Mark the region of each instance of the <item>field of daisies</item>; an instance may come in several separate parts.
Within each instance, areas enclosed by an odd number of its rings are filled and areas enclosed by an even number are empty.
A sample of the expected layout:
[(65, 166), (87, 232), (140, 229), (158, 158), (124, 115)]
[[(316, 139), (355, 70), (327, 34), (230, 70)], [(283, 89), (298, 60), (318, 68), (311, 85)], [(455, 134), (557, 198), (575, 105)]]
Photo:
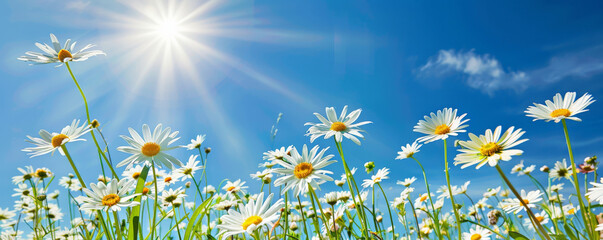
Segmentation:
[[(302, 146), (284, 146), (266, 151), (263, 156), (264, 162), (249, 175), (262, 182), (260, 189), (250, 189), (243, 180), (207, 179), (207, 162), (212, 159), (211, 149), (204, 145), (205, 135), (201, 134), (189, 141), (179, 138), (179, 132), (161, 124), (136, 126), (117, 133), (102, 132), (101, 123), (90, 115), (84, 89), (79, 88), (78, 79), (71, 70), (78, 62), (105, 53), (89, 45), (78, 49), (70, 39), (63, 43), (51, 34), (51, 44), (34, 44), (40, 50), (28, 52), (18, 59), (31, 64), (56, 64), (70, 74), (85, 106), (86, 119), (76, 119), (61, 129), (39, 130), (38, 135), (24, 136), (29, 146), (21, 150), (30, 157), (45, 158), (57, 153), (72, 169), (72, 174), (57, 177), (51, 169), (22, 166), (13, 178), (14, 190), (14, 207), (0, 209), (1, 239), (141, 239), (289, 239), (293, 240), (326, 239), (452, 239), (475, 240), (502, 239), (541, 239), (556, 240), (599, 239), (603, 229), (603, 217), (599, 208), (603, 207), (603, 185), (597, 177), (598, 160), (596, 156), (574, 159), (567, 121), (580, 121), (580, 117), (595, 100), (587, 93), (556, 93), (552, 99), (526, 107), (525, 117), (550, 122), (551, 131), (564, 130), (567, 148), (567, 158), (550, 166), (538, 166), (515, 159), (523, 153), (524, 130), (511, 126), (495, 126), (482, 132), (467, 133), (465, 129), (470, 123), (463, 111), (449, 108), (435, 109), (418, 122), (413, 130), (422, 136), (401, 148), (395, 160), (423, 170), (422, 175), (404, 179), (393, 179), (397, 174), (368, 161), (362, 169), (351, 168), (346, 159), (346, 148), (362, 147), (364, 125), (372, 124), (370, 120), (362, 118), (360, 109), (326, 107), (325, 112), (308, 116), (307, 130), (308, 142)], [(450, 168), (495, 168), (504, 186), (490, 186), (480, 199), (471, 198), (468, 192), (469, 182), (461, 186), (450, 185)], [(79, 162), (69, 153), (70, 146), (88, 143), (98, 154), (98, 180), (86, 183), (78, 170)], [(424, 170), (420, 149), (425, 144), (441, 145), (441, 160), (445, 167), (442, 171), (428, 172)], [(382, 186), (382, 181), (396, 181), (405, 188), (395, 195), (388, 195)], [(113, 149), (107, 145), (104, 136), (121, 134), (122, 145)], [(516, 188), (508, 178), (511, 174), (520, 176), (521, 181), (534, 183), (527, 189)], [(322, 148), (311, 144), (318, 138), (325, 138), (332, 146)], [(447, 186), (430, 185), (429, 180), (445, 176)], [(322, 184), (335, 184), (340, 190), (329, 192), (320, 190)], [(172, 154), (178, 151), (189, 151), (189, 159), (177, 159)], [(356, 179), (355, 171), (365, 171), (373, 176), (369, 179)], [(115, 150), (130, 155), (124, 159), (110, 158)], [(547, 172), (548, 178), (534, 178), (533, 171)], [(500, 164), (514, 166), (511, 172), (502, 171)], [(337, 174), (325, 168), (340, 170)]]

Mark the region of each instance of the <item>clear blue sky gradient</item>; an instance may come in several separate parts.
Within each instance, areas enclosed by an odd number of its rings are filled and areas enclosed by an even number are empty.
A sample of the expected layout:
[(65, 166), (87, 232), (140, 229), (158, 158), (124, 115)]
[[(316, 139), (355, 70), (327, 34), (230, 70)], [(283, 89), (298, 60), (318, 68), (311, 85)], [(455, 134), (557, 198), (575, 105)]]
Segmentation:
[[(324, 113), (324, 107), (333, 106), (339, 112), (344, 105), (363, 109), (360, 120), (374, 122), (364, 127), (367, 137), (359, 147), (349, 141), (343, 142), (346, 159), (360, 169), (365, 161), (374, 161), (378, 168), (391, 167), (391, 179), (384, 182), (392, 200), (402, 187), (394, 185), (397, 180), (416, 175), (420, 180), (420, 169), (413, 161), (394, 161), (401, 145), (412, 142), (421, 135), (412, 131), (414, 125), (425, 115), (446, 107), (457, 108), (470, 119), (468, 131), (480, 134), (487, 128), (516, 126), (527, 131), (525, 137), (531, 140), (519, 146), (525, 154), (501, 165), (508, 170), (522, 159), (529, 164), (552, 166), (555, 161), (568, 157), (561, 124), (534, 122), (522, 112), (534, 102), (544, 102), (558, 92), (576, 91), (580, 95), (589, 92), (598, 100), (579, 116), (584, 122), (569, 122), (569, 129), (578, 162), (587, 156), (600, 155), (603, 144), (603, 73), (603, 7), (601, 2), (575, 2), (477, 1), (461, 2), (441, 1), (278, 1), (242, 2), (208, 13), (213, 17), (228, 16), (230, 7), (246, 15), (235, 37), (197, 36), (193, 39), (236, 59), (235, 63), (227, 64), (210, 56), (192, 54), (189, 63), (176, 58), (166, 64), (181, 66), (190, 63), (198, 72), (196, 78), (177, 72), (172, 79), (145, 73), (144, 64), (148, 57), (142, 54), (134, 61), (125, 61), (129, 52), (114, 46), (127, 46), (103, 20), (109, 13), (128, 16), (137, 14), (120, 3), (75, 2), (71, 5), (56, 1), (3, 1), (0, 5), (1, 36), (0, 77), (3, 83), (0, 89), (1, 127), (0, 148), (0, 192), (12, 192), (11, 176), (18, 173), (16, 168), (27, 165), (46, 166), (61, 177), (71, 171), (68, 162), (59, 154), (30, 159), (20, 150), (29, 146), (24, 140), (27, 135), (35, 136), (40, 129), (58, 131), (75, 118), (85, 120), (85, 113), (81, 99), (65, 67), (56, 68), (52, 65), (32, 66), (15, 59), (27, 51), (37, 51), (34, 42), (49, 42), (48, 33), (55, 33), (61, 42), (69, 38), (84, 44), (93, 43), (108, 54), (71, 65), (89, 99), (92, 117), (100, 120), (115, 162), (128, 156), (116, 151), (116, 147), (127, 144), (118, 135), (128, 135), (128, 126), (140, 131), (143, 122), (153, 125), (160, 123), (179, 131), (182, 138), (178, 143), (185, 144), (197, 134), (207, 134), (206, 146), (212, 147), (208, 168), (209, 179), (215, 186), (224, 178), (246, 180), (255, 191), (260, 184), (248, 175), (257, 171), (264, 152), (270, 149), (269, 131), (279, 112), (283, 113), (275, 146), (310, 144), (304, 123), (317, 121), (312, 112)], [(447, 69), (420, 70), (428, 61), (434, 61), (441, 50), (453, 50), (457, 53), (474, 55), (496, 61), (505, 73), (526, 73), (526, 80), (517, 82), (502, 78), (502, 88), (470, 87), (470, 81), (489, 81), (480, 76)], [(474, 196), (501, 183), (494, 169), (486, 166), (479, 170), (452, 166), (452, 183), (459, 185), (471, 179), (470, 192)], [(94, 144), (90, 141), (68, 144), (76, 163), (88, 182), (92, 182), (100, 172)], [(426, 166), (431, 183), (436, 186), (444, 185), (442, 141), (425, 145), (416, 156)], [(536, 189), (527, 179), (513, 176), (511, 180), (521, 187)], [(332, 140), (319, 139), (310, 145), (331, 146), (330, 154), (336, 154)], [(172, 151), (174, 155), (185, 161), (192, 152), (181, 149)], [(340, 163), (329, 166), (337, 179), (342, 172)], [(1, 197), (0, 207), (11, 207), (13, 198)], [(369, 177), (362, 171), (356, 175), (358, 180)], [(333, 183), (326, 183), (323, 188), (335, 189)], [(451, 159), (457, 153), (450, 147)], [(535, 176), (546, 177), (538, 171)]]

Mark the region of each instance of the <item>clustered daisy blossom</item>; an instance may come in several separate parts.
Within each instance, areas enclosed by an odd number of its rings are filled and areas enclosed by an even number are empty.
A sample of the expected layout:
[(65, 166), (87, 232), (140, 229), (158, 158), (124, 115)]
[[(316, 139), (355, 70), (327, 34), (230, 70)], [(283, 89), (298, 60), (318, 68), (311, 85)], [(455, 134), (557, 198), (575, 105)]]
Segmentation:
[(179, 131), (171, 132), (171, 128), (163, 128), (161, 124), (157, 125), (152, 133), (148, 125), (144, 124), (142, 128), (142, 137), (133, 129), (129, 127), (129, 130), (131, 137), (125, 136), (120, 136), (131, 146), (122, 146), (117, 148), (118, 150), (132, 155), (116, 165), (119, 167), (139, 163), (156, 163), (160, 165), (164, 165), (172, 170), (175, 164), (177, 166), (182, 166), (182, 163), (174, 157), (165, 152), (179, 147), (181, 146), (169, 146), (179, 139), (178, 135)]
[(107, 184), (100, 182), (98, 184), (90, 183), (90, 189), (86, 188), (82, 189), (88, 197), (81, 196), (76, 199), (82, 203), (80, 208), (83, 210), (87, 210), (120, 211), (123, 206), (125, 208), (138, 205), (140, 203), (133, 201), (128, 201), (140, 194), (127, 194), (135, 182), (127, 179), (123, 179), (118, 182), (115, 178)]
[(578, 114), (587, 111), (586, 107), (593, 103), (594, 101), (591, 95), (586, 93), (583, 96), (576, 100), (576, 92), (567, 92), (564, 97), (558, 93), (553, 97), (553, 101), (548, 100), (543, 104), (534, 103), (534, 106), (530, 106), (525, 112), (529, 117), (533, 117), (535, 122), (537, 120), (553, 121), (558, 122), (564, 119), (568, 119), (576, 121), (581, 121), (581, 119), (574, 116)]
[(462, 119), (467, 115), (465, 114), (457, 116), (457, 109), (446, 108), (442, 110), (438, 110), (437, 113), (431, 113), (430, 116), (425, 116), (425, 120), (420, 120), (414, 128), (413, 131), (428, 135), (418, 138), (417, 141), (427, 143), (439, 140), (444, 140), (451, 136), (457, 136), (459, 133), (467, 131), (463, 129), (469, 125), (462, 125), (470, 119)]
[(42, 155), (50, 153), (52, 154), (57, 148), (61, 154), (64, 155), (63, 151), (60, 147), (65, 144), (69, 142), (82, 141), (87, 141), (80, 137), (90, 131), (90, 129), (87, 124), (79, 125), (80, 120), (73, 120), (71, 124), (63, 128), (60, 133), (52, 133), (52, 134), (45, 130), (40, 130), (39, 134), (41, 138), (37, 138), (29, 136), (26, 136), (30, 139), (25, 140), (37, 146), (33, 147), (25, 148), (22, 151), (26, 152), (33, 157)]
[(241, 234), (252, 234), (255, 230), (265, 226), (272, 228), (279, 216), (278, 211), (283, 207), (284, 203), (282, 199), (280, 199), (272, 205), (271, 202), (274, 194), (270, 194), (264, 202), (264, 193), (260, 193), (257, 198), (257, 200), (251, 200), (245, 205), (239, 203), (239, 211), (232, 209), (228, 209), (228, 214), (221, 217), (222, 224), (218, 225), (219, 229), (223, 239), (226, 239), (231, 236)]
[(79, 50), (75, 49), (76, 42), (72, 42), (69, 38), (62, 47), (56, 36), (51, 33), (50, 35), (52, 47), (45, 43), (43, 44), (38, 43), (34, 44), (44, 53), (33, 52), (29, 51), (24, 54), (26, 55), (17, 59), (35, 64), (60, 63), (60, 67), (64, 62), (71, 61), (82, 61), (86, 60), (90, 57), (98, 55), (106, 55), (105, 53), (99, 50), (88, 50), (95, 45), (89, 44)]
[(476, 168), (478, 169), (482, 166), (487, 163), (492, 167), (497, 165), (499, 160), (507, 161), (511, 160), (511, 156), (517, 155), (521, 155), (524, 151), (516, 149), (510, 149), (512, 148), (528, 140), (529, 139), (518, 139), (526, 132), (519, 129), (515, 130), (512, 126), (504, 132), (501, 137), (501, 126), (498, 126), (493, 133), (489, 128), (484, 135), (477, 136), (471, 133), (469, 135), (470, 141), (460, 141), (459, 143), (463, 148), (459, 149), (460, 153), (455, 158), (455, 165), (462, 164), (461, 168), (465, 168), (477, 164)]
[(283, 160), (279, 160), (277, 163), (283, 168), (275, 168), (273, 172), (283, 175), (274, 182), (275, 186), (285, 185), (281, 191), (284, 193), (291, 189), (294, 189), (294, 195), (298, 196), (302, 193), (308, 193), (308, 185), (318, 189), (319, 185), (327, 181), (334, 181), (331, 177), (326, 174), (332, 174), (331, 171), (321, 169), (335, 162), (334, 160), (330, 160), (334, 155), (324, 155), (328, 148), (323, 149), (319, 151), (319, 147), (315, 146), (310, 150), (304, 144), (301, 155), (295, 147), (291, 151), (291, 155), (285, 155)]
[(347, 104), (343, 109), (340, 116), (337, 117), (334, 107), (326, 107), (326, 113), (327, 119), (317, 112), (313, 114), (319, 119), (321, 123), (308, 123), (304, 124), (312, 126), (307, 130), (307, 135), (311, 136), (310, 141), (312, 142), (316, 139), (323, 136), (327, 139), (334, 136), (337, 142), (342, 142), (344, 136), (359, 145), (361, 144), (359, 138), (365, 137), (360, 133), (364, 131), (358, 127), (371, 123), (370, 121), (365, 121), (357, 123), (354, 123), (360, 115), (362, 110), (360, 109), (355, 110), (347, 114)]

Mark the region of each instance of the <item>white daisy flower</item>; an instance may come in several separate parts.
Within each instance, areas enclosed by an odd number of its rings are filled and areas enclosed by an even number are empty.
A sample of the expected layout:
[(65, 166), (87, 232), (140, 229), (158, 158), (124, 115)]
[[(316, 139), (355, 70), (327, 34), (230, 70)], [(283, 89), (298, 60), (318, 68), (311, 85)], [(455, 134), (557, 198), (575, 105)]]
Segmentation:
[(574, 116), (578, 114), (587, 111), (586, 107), (595, 101), (590, 94), (584, 94), (583, 96), (576, 100), (576, 92), (567, 92), (563, 98), (559, 92), (553, 97), (553, 101), (548, 100), (543, 104), (534, 103), (534, 106), (530, 106), (525, 112), (528, 117), (533, 117), (535, 122), (537, 120), (554, 121), (557, 123), (563, 119), (570, 119), (576, 121), (581, 121), (581, 119)]
[(417, 141), (427, 143), (439, 140), (443, 140), (448, 138), (448, 136), (457, 136), (461, 132), (466, 132), (462, 129), (467, 127), (469, 125), (461, 125), (466, 122), (470, 120), (468, 119), (462, 120), (466, 115), (457, 116), (457, 109), (445, 108), (445, 109), (436, 111), (438, 112), (436, 113), (431, 112), (430, 116), (425, 116), (424, 119), (426, 120), (420, 120), (416, 126), (414, 127), (413, 131), (423, 133), (428, 135), (417, 139)]
[(266, 179), (270, 179), (273, 177), (271, 169), (265, 169), (260, 172), (261, 171), (258, 171), (254, 174), (250, 174), (250, 177), (257, 179), (262, 181)]
[(191, 143), (186, 146), (188, 150), (198, 149), (200, 148), (202, 143), (205, 141), (206, 135), (197, 135), (195, 139), (191, 139)]
[(461, 168), (465, 168), (477, 164), (476, 169), (478, 169), (487, 163), (493, 167), (497, 165), (499, 160), (507, 161), (511, 160), (511, 156), (520, 155), (524, 152), (521, 150), (511, 148), (516, 146), (528, 140), (529, 139), (518, 139), (526, 132), (521, 129), (514, 130), (514, 127), (511, 127), (501, 135), (501, 126), (498, 126), (493, 133), (490, 129), (486, 130), (485, 135), (480, 135), (479, 137), (469, 132), (470, 141), (460, 141), (459, 144), (463, 147), (457, 151), (461, 152), (455, 158), (454, 164), (457, 165), (462, 164)]
[(163, 191), (160, 198), (163, 204), (171, 204), (186, 197), (185, 190), (182, 189), (182, 187), (180, 187), (176, 189), (170, 189)]
[(4, 209), (0, 208), (0, 221), (5, 221), (11, 219), (16, 216), (15, 211), (13, 211), (8, 208)]
[(325, 197), (320, 200), (330, 205), (335, 205), (339, 200), (338, 192), (330, 192), (328, 193), (327, 193), (323, 196)]
[(568, 204), (563, 206), (563, 210), (564, 214), (569, 215), (575, 215), (580, 209), (580, 207), (578, 206), (574, 207), (571, 203)]
[(563, 161), (557, 161), (554, 168), (550, 170), (549, 175), (553, 180), (563, 179), (561, 178), (571, 179), (572, 172), (571, 171), (571, 166), (567, 166), (566, 159), (561, 160)]
[(180, 137), (177, 137), (178, 131), (172, 133), (170, 127), (163, 129), (162, 124), (157, 125), (152, 133), (148, 125), (144, 124), (142, 128), (143, 138), (134, 129), (130, 128), (128, 129), (130, 133), (131, 137), (122, 135), (121, 138), (125, 140), (131, 146), (121, 146), (116, 149), (120, 151), (133, 154), (118, 164), (117, 167), (120, 167), (137, 163), (147, 163), (154, 162), (160, 165), (164, 165), (172, 170), (175, 164), (177, 166), (182, 166), (182, 163), (174, 157), (165, 153), (166, 151), (181, 147), (182, 146), (168, 146), (178, 140)]
[(306, 135), (311, 136), (310, 142), (312, 142), (316, 139), (322, 136), (327, 139), (335, 135), (335, 140), (341, 143), (344, 137), (349, 139), (359, 145), (361, 144), (358, 138), (364, 138), (364, 136), (360, 133), (364, 131), (358, 127), (360, 126), (368, 124), (373, 122), (367, 121), (354, 123), (358, 118), (362, 110), (358, 109), (353, 111), (347, 115), (347, 104), (343, 109), (340, 116), (337, 117), (334, 107), (327, 107), (326, 110), (327, 119), (318, 113), (313, 113), (322, 123), (308, 123), (304, 124), (312, 126), (308, 130)]
[[(530, 192), (526, 194), (525, 190), (521, 190), (521, 194), (520, 195), (523, 200), (523, 201), (529, 208), (533, 208), (536, 207), (536, 203), (540, 202), (542, 200), (541, 196), (544, 194), (539, 191), (540, 190), (530, 191)], [(523, 204), (516, 198), (508, 198), (503, 200), (501, 204), (503, 208), (507, 213), (511, 213), (512, 212), (515, 214), (519, 213), (522, 210), (524, 210)]]
[(77, 191), (81, 190), (82, 186), (81, 188), (80, 182), (72, 177), (63, 176), (59, 181), (59, 185), (64, 187), (72, 191)]
[(288, 155), (292, 149), (293, 147), (294, 146), (290, 146), (286, 147), (282, 147), (274, 150), (270, 150), (264, 153), (263, 154), (263, 160), (272, 162), (273, 163), (272, 166), (274, 166), (278, 160), (283, 160), (285, 155)]
[(40, 130), (39, 134), (42, 138), (37, 138), (29, 136), (26, 137), (30, 139), (26, 141), (37, 146), (31, 147), (22, 149), (22, 151), (26, 152), (33, 157), (42, 155), (50, 153), (52, 154), (57, 148), (61, 154), (64, 155), (63, 151), (60, 147), (68, 142), (83, 141), (87, 141), (79, 137), (89, 132), (91, 129), (88, 124), (84, 124), (81, 126), (79, 126), (79, 120), (73, 120), (71, 125), (69, 125), (63, 128), (60, 133), (50, 133), (45, 130)]
[(249, 187), (243, 185), (246, 183), (246, 182), (239, 179), (234, 182), (228, 181), (222, 189), (226, 191), (227, 193), (234, 194), (241, 192), (244, 194), (244, 190), (248, 188)]
[(597, 201), (599, 201), (600, 204), (603, 204), (603, 178), (600, 180), (602, 183), (592, 182), (591, 181), (591, 185), (593, 185), (593, 187), (588, 189), (588, 191), (586, 194), (586, 196), (591, 203)]
[[(466, 193), (468, 186), (470, 183), (470, 181), (466, 181), (461, 187), (459, 187), (455, 185), (451, 186), (451, 191), (453, 196)], [(442, 194), (441, 195), (437, 197), (440, 199), (445, 198), (450, 198), (450, 194), (447, 186), (441, 186), (438, 190), (437, 192)]]
[(100, 182), (97, 184), (92, 183), (89, 188), (82, 189), (88, 197), (82, 196), (78, 197), (79, 202), (83, 203), (79, 209), (86, 210), (120, 211), (122, 207), (130, 207), (138, 205), (138, 202), (130, 202), (129, 200), (140, 194), (127, 195), (130, 188), (135, 182), (128, 179), (123, 179), (119, 182), (115, 179), (114, 179), (107, 184)]
[(422, 145), (423, 144), (418, 144), (416, 140), (412, 145), (410, 144), (405, 145), (407, 146), (401, 146), (401, 151), (398, 152), (398, 156), (394, 159), (402, 159), (411, 158), (415, 153), (419, 152), (419, 150)]
[(371, 176), (371, 179), (365, 179), (363, 182), (362, 187), (365, 188), (371, 187), (371, 188), (376, 184), (381, 182), (382, 180), (387, 179), (388, 179), (389, 169), (387, 168), (381, 168), (383, 169), (379, 169), (377, 173), (375, 175)]
[(284, 168), (278, 168), (273, 170), (274, 173), (278, 173), (284, 175), (275, 181), (275, 186), (286, 185), (282, 190), (283, 194), (291, 189), (295, 189), (294, 196), (299, 196), (300, 193), (308, 193), (308, 183), (314, 188), (319, 189), (319, 185), (327, 181), (333, 181), (333, 179), (326, 174), (332, 174), (332, 172), (321, 169), (335, 162), (334, 160), (330, 161), (333, 155), (323, 156), (328, 149), (329, 148), (325, 148), (320, 151), (318, 146), (313, 147), (309, 152), (306, 144), (305, 146), (304, 144), (301, 156), (295, 146), (291, 151), (291, 155), (286, 155), (284, 160), (278, 161), (278, 164)]
[(484, 198), (487, 198), (495, 196), (500, 192), (501, 188), (501, 186), (496, 187), (498, 188), (489, 188), (483, 195)]
[(228, 238), (228, 237), (240, 234), (251, 234), (258, 229), (260, 229), (264, 226), (268, 226), (268, 230), (274, 226), (274, 222), (280, 217), (280, 210), (284, 205), (283, 199), (280, 199), (275, 203), (271, 205), (273, 194), (270, 194), (264, 202), (264, 193), (260, 193), (257, 200), (251, 200), (245, 205), (239, 203), (239, 212), (231, 208), (228, 213), (220, 218), (222, 223), (217, 226), (220, 230), (219, 235), (222, 235), (223, 240)]
[(27, 180), (31, 179), (34, 175), (34, 171), (32, 166), (26, 166), (25, 169), (21, 168), (16, 168), (22, 173), (19, 175), (13, 176), (12, 179), (13, 184), (17, 184), (22, 183)]
[(416, 177), (413, 177), (409, 178), (405, 178), (404, 181), (397, 180), (396, 184), (406, 186), (404, 187), (408, 187), (418, 179)]
[(216, 191), (215, 187), (214, 187), (211, 185), (206, 185), (208, 186), (204, 187), (202, 193), (205, 194), (212, 194), (216, 193)]
[(462, 236), (463, 240), (490, 240), (490, 236), (492, 233), (488, 230), (479, 226), (474, 227), (476, 228), (470, 229), (468, 233), (466, 232), (462, 234)]
[(36, 64), (61, 63), (57, 66), (61, 66), (63, 62), (72, 61), (82, 61), (86, 60), (90, 57), (98, 55), (106, 55), (105, 53), (99, 50), (87, 50), (95, 46), (91, 44), (87, 45), (83, 48), (77, 51), (75, 49), (76, 42), (71, 43), (71, 39), (68, 39), (62, 47), (55, 35), (51, 33), (50, 35), (52, 46), (46, 44), (34, 43), (38, 48), (44, 52), (42, 53), (27, 51), (25, 55), (16, 59)]
[(199, 155), (191, 155), (188, 161), (185, 165), (180, 168), (179, 168), (174, 171), (176, 176), (181, 177), (183, 181), (184, 180), (191, 178), (194, 176), (195, 172), (203, 168), (203, 166), (199, 166), (200, 162), (196, 160), (198, 156)]
[[(535, 213), (534, 215), (536, 219), (542, 225), (544, 225), (548, 223), (549, 222), (549, 218), (547, 213), (544, 211), (539, 212), (541, 213)], [(534, 230), (533, 224), (529, 218), (525, 219), (524, 220), (524, 226), (528, 227), (529, 229)]]

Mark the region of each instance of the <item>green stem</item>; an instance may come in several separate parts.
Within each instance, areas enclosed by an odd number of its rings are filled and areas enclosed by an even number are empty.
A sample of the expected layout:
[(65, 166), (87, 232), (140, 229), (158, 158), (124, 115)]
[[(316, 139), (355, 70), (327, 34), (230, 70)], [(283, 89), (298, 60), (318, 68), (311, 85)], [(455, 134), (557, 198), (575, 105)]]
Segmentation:
[(158, 191), (157, 180), (156, 175), (157, 177), (154, 161), (151, 161), (152, 165), (154, 182), (154, 190), (155, 188), (154, 197), (155, 195), (154, 204), (153, 217), (152, 221), (151, 230), (151, 239), (154, 239), (154, 236), (156, 224), (156, 220), (158, 203)]
[(585, 206), (583, 201), (579, 183), (577, 175), (576, 166), (571, 145), (568, 131), (567, 126), (565, 119), (562, 119), (563, 126), (568, 150), (572, 168), (572, 174), (579, 204), (582, 211), (580, 211), (588, 234), (591, 239), (596, 239), (593, 235), (593, 228), (591, 228), (592, 224), (587, 216), (588, 214), (588, 210)]
[[(84, 101), (87, 119), (88, 124), (91, 124), (92, 122), (90, 117), (88, 104), (84, 93), (79, 84), (72, 71), (68, 62), (64, 62), (70, 74)], [(120, 179), (104, 153), (100, 147), (94, 133), (94, 131), (90, 131), (91, 135), (99, 153), (102, 155), (106, 163), (109, 167), (112, 172), (114, 178), (118, 180)]]
[(447, 142), (445, 138), (444, 141), (444, 152), (445, 168), (445, 172), (448, 190), (450, 196), (451, 202), (455, 217), (457, 225), (458, 233), (458, 239), (461, 239), (462, 237), (461, 223), (460, 218), (452, 192), (451, 188), (449, 172), (447, 156)]
[(438, 239), (442, 240), (443, 239), (441, 233), (439, 222), (439, 214), (437, 213), (433, 203), (428, 181), (425, 170), (421, 163), (417, 159), (412, 156), (410, 157), (415, 160), (417, 162), (421, 169), (423, 174), (427, 192), (433, 212), (434, 222), (436, 232), (436, 236), (438, 236)]
[(85, 183), (82, 178), (73, 161), (65, 145), (61, 145), (61, 147), (65, 155), (69, 161), (69, 162), (75, 173), (83, 188), (87, 188)]
[(537, 229), (542, 233), (547, 240), (551, 240), (551, 239), (547, 232), (537, 219), (531, 210), (521, 196), (514, 187), (508, 179), (502, 170), (499, 165), (496, 165), (496, 168), (500, 175), (503, 179), (509, 188), (513, 193), (525, 209), (528, 215)]
[(392, 239), (395, 239), (395, 231), (393, 219), (393, 214), (392, 216), (390, 205), (386, 195), (380, 183), (377, 183), (384, 197), (388, 210), (389, 213), (392, 230)]
[(299, 205), (300, 209), (300, 213), (304, 227), (304, 232), (306, 236), (306, 240), (309, 240), (309, 234), (308, 236), (306, 221), (304, 216), (304, 212), (301, 201), (299, 196), (297, 196), (297, 198)]

